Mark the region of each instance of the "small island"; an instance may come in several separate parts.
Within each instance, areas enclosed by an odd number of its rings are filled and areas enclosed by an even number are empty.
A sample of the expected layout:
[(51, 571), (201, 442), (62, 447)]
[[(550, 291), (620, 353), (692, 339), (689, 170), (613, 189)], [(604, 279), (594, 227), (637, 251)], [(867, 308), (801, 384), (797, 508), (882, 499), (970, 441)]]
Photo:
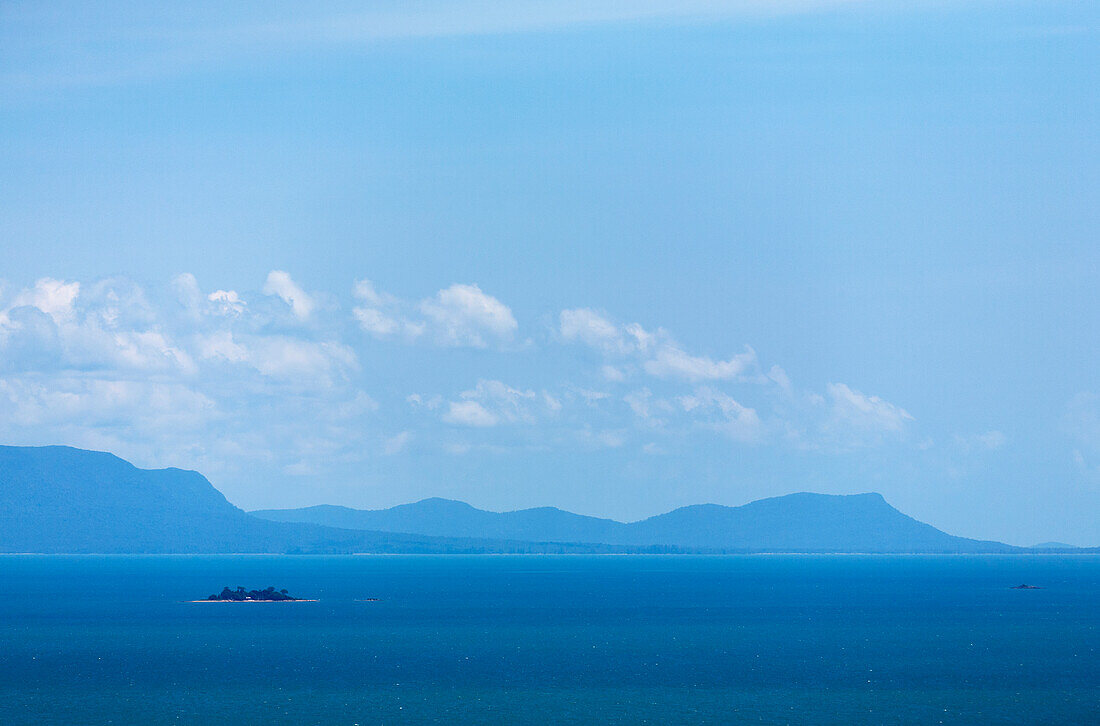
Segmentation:
[(212, 594), (204, 600), (194, 602), (271, 602), (300, 601), (304, 600), (290, 596), (286, 589), (277, 590), (273, 587), (268, 587), (263, 590), (246, 590), (242, 587), (238, 586), (235, 591), (225, 586), (220, 594)]
[(1039, 586), (1032, 585), (1026, 584), (1019, 584), (1021, 585), (1014, 586), (1009, 589), (1020, 590), (1043, 589)]

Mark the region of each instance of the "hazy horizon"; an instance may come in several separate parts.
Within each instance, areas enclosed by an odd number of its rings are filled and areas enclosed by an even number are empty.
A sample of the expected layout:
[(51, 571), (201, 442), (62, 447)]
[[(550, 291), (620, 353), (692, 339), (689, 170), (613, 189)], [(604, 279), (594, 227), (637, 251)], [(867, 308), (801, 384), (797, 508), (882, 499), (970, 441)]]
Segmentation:
[(733, 505), (799, 491), (839, 494), (878, 492), (902, 512), (955, 535), (1027, 545), (1048, 540), (1100, 545), (1100, 244), (1100, 104), (1093, 69), (1100, 66), (1100, 8), (1074, 3), (788, 2), (543, 3), (510, 12), (482, 3), (265, 5), (161, 4), (90, 11), (11, 2), (0, 11), (0, 445), (65, 445), (109, 451), (142, 467), (195, 469), (244, 510), (331, 504), (374, 510), (438, 495), (496, 512), (543, 505), (628, 522), (700, 502)]

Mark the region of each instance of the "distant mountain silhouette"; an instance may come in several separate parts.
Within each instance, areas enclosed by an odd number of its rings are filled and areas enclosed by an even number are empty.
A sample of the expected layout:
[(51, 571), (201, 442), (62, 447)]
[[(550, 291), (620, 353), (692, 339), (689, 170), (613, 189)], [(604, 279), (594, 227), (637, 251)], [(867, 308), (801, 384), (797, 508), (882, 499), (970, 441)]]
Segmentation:
[(257, 518), (230, 504), (200, 473), (178, 469), (142, 470), (111, 454), (64, 447), (0, 447), (0, 552), (71, 553), (132, 553), (445, 552), (587, 552), (617, 551), (604, 545), (540, 545), (528, 542), (476, 541), (333, 528), (314, 524), (280, 523)]
[[(842, 496), (802, 493), (761, 500), (742, 506), (694, 505), (631, 524), (584, 516), (548, 507), (500, 513), (480, 510), (459, 501), (432, 499), (382, 510), (359, 510), (330, 506), (248, 513), (230, 504), (200, 473), (178, 469), (142, 470), (111, 454), (64, 447), (0, 447), (0, 552), (75, 553), (330, 553), (364, 552), (439, 553), (610, 553), (641, 552), (972, 553), (1057, 552), (1065, 548), (1034, 550), (952, 536), (896, 511), (878, 493)], [(1066, 548), (1080, 553), (1098, 550)]]
[(1044, 542), (1035, 544), (1030, 547), (1030, 549), (1041, 550), (1074, 550), (1079, 549), (1077, 546), (1064, 543), (1051, 541), (1052, 542)]
[(533, 541), (594, 542), (632, 547), (663, 546), (688, 551), (764, 552), (963, 553), (1015, 552), (1021, 549), (997, 542), (981, 541), (953, 536), (906, 516), (888, 504), (880, 494), (834, 495), (800, 493), (760, 500), (736, 508), (711, 504), (690, 506), (630, 524), (579, 515), (550, 507), (498, 513), (480, 510), (462, 502), (435, 498), (381, 510), (361, 510), (325, 505), (297, 509), (253, 511), (253, 515), (274, 521), (314, 523), (345, 528), (452, 537), (498, 538)]
[(464, 502), (439, 498), (430, 498), (415, 503), (400, 505), (385, 510), (359, 510), (333, 505), (320, 505), (299, 509), (254, 511), (255, 516), (274, 521), (305, 522), (352, 529), (362, 529), (456, 537), (482, 537), (498, 539), (580, 542), (601, 542), (622, 541), (627, 537), (629, 525), (611, 520), (578, 515), (552, 507), (543, 507), (500, 513), (477, 509)]

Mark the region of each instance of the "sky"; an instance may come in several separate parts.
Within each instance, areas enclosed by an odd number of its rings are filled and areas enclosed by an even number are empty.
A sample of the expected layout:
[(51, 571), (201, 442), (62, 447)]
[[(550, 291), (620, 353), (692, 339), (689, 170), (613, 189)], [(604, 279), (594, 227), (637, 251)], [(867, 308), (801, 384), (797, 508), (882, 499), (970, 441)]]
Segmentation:
[(1048, 540), (1100, 546), (1100, 85), (1100, 6), (1075, 2), (754, 1), (303, 3), (0, 3), (0, 443), (63, 444), (111, 451), (141, 466), (199, 469), (234, 503), (247, 509), (332, 503), (372, 509), (440, 495), (495, 510), (547, 505), (630, 521), (696, 502), (735, 504), (796, 491), (881, 493), (900, 510), (955, 534), (1027, 544)]

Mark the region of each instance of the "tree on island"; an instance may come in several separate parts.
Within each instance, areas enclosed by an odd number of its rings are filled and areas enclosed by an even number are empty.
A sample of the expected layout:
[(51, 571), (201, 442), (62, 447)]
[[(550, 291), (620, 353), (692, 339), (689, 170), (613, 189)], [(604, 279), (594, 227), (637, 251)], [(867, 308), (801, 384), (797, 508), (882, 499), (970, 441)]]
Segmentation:
[(262, 590), (246, 590), (243, 586), (238, 586), (235, 591), (225, 586), (219, 595), (212, 594), (207, 599), (211, 601), (288, 601), (298, 599), (289, 595), (287, 589), (276, 590), (272, 585)]

